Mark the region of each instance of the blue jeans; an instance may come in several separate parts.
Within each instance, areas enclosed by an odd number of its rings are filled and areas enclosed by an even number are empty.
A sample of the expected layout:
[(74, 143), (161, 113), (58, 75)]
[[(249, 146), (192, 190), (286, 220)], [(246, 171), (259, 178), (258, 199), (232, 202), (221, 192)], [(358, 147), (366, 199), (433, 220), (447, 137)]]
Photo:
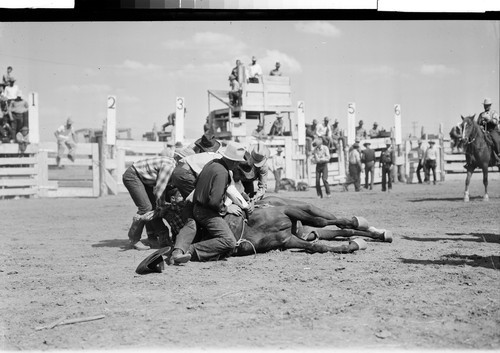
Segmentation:
[[(125, 171), (122, 178), (124, 186), (126, 187), (134, 202), (138, 209), (137, 214), (142, 215), (156, 208), (156, 198), (153, 191), (153, 186), (145, 185), (137, 173), (134, 167), (132, 166)], [(155, 219), (146, 223), (146, 229), (148, 238), (155, 239), (158, 234), (168, 228), (165, 226), (160, 218)], [(131, 242), (136, 242), (140, 240), (142, 234), (138, 233), (132, 236)]]
[(200, 261), (218, 260), (231, 255), (236, 246), (236, 240), (227, 222), (215, 211), (197, 204), (195, 204), (193, 212), (194, 218), (199, 225), (204, 228), (208, 234), (203, 240), (197, 243), (193, 244), (197, 256)]

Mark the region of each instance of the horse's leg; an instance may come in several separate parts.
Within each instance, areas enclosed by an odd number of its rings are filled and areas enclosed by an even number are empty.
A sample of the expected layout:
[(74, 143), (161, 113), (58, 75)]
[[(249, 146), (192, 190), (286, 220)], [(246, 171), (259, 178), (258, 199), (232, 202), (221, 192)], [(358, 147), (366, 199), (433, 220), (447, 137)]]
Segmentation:
[(366, 243), (361, 239), (356, 239), (351, 241), (346, 245), (333, 246), (326, 244), (318, 242), (310, 242), (300, 239), (295, 236), (291, 236), (283, 243), (282, 248), (285, 249), (301, 249), (305, 250), (310, 253), (324, 253), (328, 252), (341, 253), (351, 253), (357, 250), (361, 250), (366, 249)]
[(322, 214), (327, 214), (329, 213), (313, 206), (308, 205), (306, 206), (290, 206), (286, 207), (284, 211), (285, 215), (289, 217), (293, 222), (298, 220), (302, 222), (304, 225), (313, 227), (322, 228), (327, 226), (334, 225), (340, 228), (346, 228), (355, 229), (359, 227), (361, 222), (366, 220), (359, 218), (354, 217), (353, 219), (335, 218), (334, 216), (331, 218), (326, 218), (316, 214), (315, 212), (308, 212), (312, 208), (320, 210)]
[(311, 232), (313, 236), (316, 235), (315, 238), (322, 240), (344, 240), (344, 238), (349, 238), (355, 236), (359, 236), (366, 237), (384, 242), (392, 242), (392, 232), (384, 229), (379, 230), (371, 226), (370, 229), (366, 231), (362, 230), (350, 229), (335, 230), (329, 229), (317, 229)]
[(489, 201), (488, 190), (487, 192), (488, 186), (488, 165), (484, 165), (482, 166), (483, 178), (484, 192), (483, 201)]
[(473, 170), (471, 169), (467, 169), (467, 174), (465, 184), (464, 198), (464, 202), (469, 202), (469, 186), (471, 177), (473, 173)]

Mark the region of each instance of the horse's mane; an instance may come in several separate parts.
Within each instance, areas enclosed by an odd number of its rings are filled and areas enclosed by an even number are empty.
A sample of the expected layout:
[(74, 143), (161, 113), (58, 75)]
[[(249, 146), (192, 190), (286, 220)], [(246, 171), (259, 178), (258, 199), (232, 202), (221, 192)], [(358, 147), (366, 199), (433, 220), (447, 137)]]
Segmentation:
[(491, 151), (486, 141), (485, 133), (483, 131), (475, 120), (475, 115), (463, 117), (462, 115), (463, 123), (463, 128), (465, 131), (465, 124), (469, 124), (471, 127), (470, 133), (466, 137), (464, 140), (465, 146), (465, 151), (467, 158), (469, 164), (478, 166), (482, 163), (486, 163), (488, 165), (490, 158)]

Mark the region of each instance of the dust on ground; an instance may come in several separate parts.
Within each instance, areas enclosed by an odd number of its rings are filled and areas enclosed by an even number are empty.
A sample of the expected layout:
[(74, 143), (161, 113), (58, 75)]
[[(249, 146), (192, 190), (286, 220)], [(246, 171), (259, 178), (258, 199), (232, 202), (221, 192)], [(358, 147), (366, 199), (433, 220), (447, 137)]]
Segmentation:
[[(462, 202), (464, 181), (445, 182), (438, 185), (396, 184), (391, 193), (382, 193), (378, 184), (373, 191), (340, 193), (340, 187), (333, 187), (332, 199), (317, 199), (314, 191), (281, 193), (283, 197), (299, 199), (332, 211), (340, 217), (363, 216), (377, 227), (391, 229), (395, 235), (393, 244), (369, 242), (368, 249), (351, 254), (309, 254), (298, 251), (279, 251), (223, 261), (167, 267), (162, 274), (136, 275), (135, 268), (151, 251), (142, 252), (127, 249), (127, 233), (135, 207), (127, 194), (96, 199), (28, 199), (1, 201), (2, 216), (0, 222), (2, 231), (0, 273), (3, 285), (0, 312), (1, 349), (18, 350), (165, 348), (315, 349), (320, 348), (353, 349), (500, 349), (500, 220), (500, 182), (490, 182), (490, 202), (483, 202), (481, 177), (472, 180), (471, 203)], [(105, 319), (40, 330), (34, 328), (65, 318), (91, 317), (105, 314)]]

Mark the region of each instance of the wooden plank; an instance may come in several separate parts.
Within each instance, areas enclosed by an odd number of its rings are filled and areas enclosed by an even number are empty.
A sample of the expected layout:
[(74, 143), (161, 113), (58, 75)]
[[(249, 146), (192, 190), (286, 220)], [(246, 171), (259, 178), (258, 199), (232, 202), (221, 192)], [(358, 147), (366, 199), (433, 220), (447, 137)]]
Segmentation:
[(23, 178), (7, 179), (4, 178), (0, 179), (0, 187), (17, 187), (34, 186), (38, 184), (37, 180), (33, 178)]
[(47, 193), (49, 197), (96, 197), (92, 188), (65, 187), (67, 188), (59, 188), (56, 190), (48, 190), (48, 192)]
[(447, 162), (453, 161), (454, 162), (464, 162), (465, 164), (466, 156), (463, 154), (445, 154), (444, 156), (444, 160)]
[[(71, 160), (66, 159), (62, 159), (60, 164), (64, 166), (92, 166), (92, 159), (88, 158), (89, 157), (83, 158), (79, 158), (77, 157), (74, 162), (69, 161)], [(54, 158), (48, 157), (47, 160), (48, 165), (52, 165), (53, 166), (57, 165), (56, 159)]]
[[(76, 159), (78, 159), (80, 155), (91, 155), (92, 153), (92, 145), (95, 145), (95, 143), (77, 143), (76, 152)], [(45, 150), (49, 152), (57, 153), (57, 144), (54, 140), (54, 142), (41, 142), (39, 145), (39, 149), (41, 149)], [(65, 154), (66, 155), (67, 153), (67, 148)]]
[(20, 165), (25, 164), (23, 165), (30, 164), (35, 164), (36, 162), (36, 157), (15, 157), (7, 158), (3, 157), (5, 158), (0, 158), (0, 165)]
[(0, 197), (5, 196), (19, 196), (32, 195), (37, 194), (37, 188), (33, 188), (27, 187), (29, 188), (4, 188), (0, 189)]
[(36, 175), (36, 169), (33, 167), (28, 167), (26, 168), (0, 168), (0, 176), (23, 175)]
[(99, 169), (99, 149), (97, 144), (92, 145), (92, 174), (93, 186), (91, 190), (92, 192), (92, 196), (97, 197), (99, 196), (100, 190)]
[[(19, 145), (16, 143), (2, 143), (4, 144), (0, 144), (0, 154), (18, 154), (19, 152)], [(26, 151), (23, 153), (28, 154), (36, 154), (38, 151), (38, 145), (34, 144), (29, 144), (27, 147)]]
[(117, 183), (116, 181), (110, 173), (106, 169), (105, 176), (105, 180), (108, 191), (109, 194), (113, 195), (117, 195), (118, 192)]

